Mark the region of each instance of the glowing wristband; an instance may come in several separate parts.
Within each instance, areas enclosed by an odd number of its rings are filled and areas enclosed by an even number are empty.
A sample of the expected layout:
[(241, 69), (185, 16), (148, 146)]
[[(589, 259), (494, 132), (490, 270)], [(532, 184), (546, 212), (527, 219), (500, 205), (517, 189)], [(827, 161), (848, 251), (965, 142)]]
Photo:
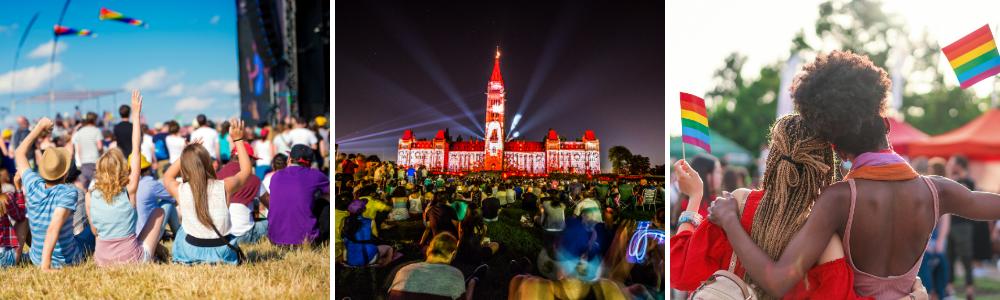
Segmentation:
[(649, 230), (650, 221), (640, 221), (627, 249), (627, 253), (626, 256), (630, 263), (643, 263), (648, 244), (647, 238), (654, 238), (658, 244), (664, 244), (666, 239), (666, 235), (664, 231), (660, 230)]

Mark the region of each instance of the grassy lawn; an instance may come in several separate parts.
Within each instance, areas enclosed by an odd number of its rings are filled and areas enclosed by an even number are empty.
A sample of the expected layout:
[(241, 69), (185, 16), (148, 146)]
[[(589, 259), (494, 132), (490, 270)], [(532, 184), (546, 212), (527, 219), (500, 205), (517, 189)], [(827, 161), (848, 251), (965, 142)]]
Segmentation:
[[(509, 264), (510, 260), (518, 260), (522, 257), (527, 257), (534, 262), (542, 248), (542, 229), (538, 227), (522, 227), (519, 218), (528, 212), (520, 209), (520, 200), (508, 207), (503, 209), (497, 222), (487, 222), (488, 230), (486, 235), (491, 241), (503, 243), (507, 249), (503, 249), (486, 262), (489, 266), (489, 275), (475, 286), (474, 299), (507, 299), (509, 284), (513, 274)], [(411, 219), (398, 222), (386, 222), (397, 227), (387, 230), (379, 230), (380, 237), (397, 244), (397, 250), (405, 255), (384, 268), (346, 268), (339, 264), (334, 264), (335, 271), (336, 293), (334, 299), (339, 300), (349, 296), (353, 300), (376, 299), (376, 295), (385, 292), (381, 287), (387, 280), (391, 282), (392, 278), (387, 278), (392, 269), (409, 262), (424, 259), (423, 254), (414, 252), (414, 245), (418, 243), (425, 228), (420, 219)], [(635, 212), (621, 212), (621, 218), (644, 220), (652, 220), (653, 211), (637, 211)], [(471, 275), (478, 266), (454, 263), (451, 265), (461, 270), (466, 277)], [(567, 216), (571, 215), (573, 211), (567, 210)]]
[[(975, 298), (978, 300), (1000, 300), (1000, 281), (987, 277), (976, 277), (973, 284), (976, 293)], [(965, 299), (964, 290), (965, 292), (965, 284), (964, 277), (956, 276), (955, 279), (955, 291), (963, 294), (957, 294), (958, 299)]]
[[(244, 299), (330, 299), (330, 247), (314, 248), (306, 247), (294, 250), (286, 250), (273, 246), (265, 237), (260, 243), (241, 246), (251, 263), (245, 266), (211, 265), (190, 266), (169, 264), (150, 264), (138, 266), (107, 268), (97, 268), (90, 257), (83, 264), (46, 274), (41, 273), (38, 268), (29, 263), (2, 270), (8, 284), (0, 285), (0, 299)], [(168, 241), (165, 245), (169, 249), (172, 243)]]

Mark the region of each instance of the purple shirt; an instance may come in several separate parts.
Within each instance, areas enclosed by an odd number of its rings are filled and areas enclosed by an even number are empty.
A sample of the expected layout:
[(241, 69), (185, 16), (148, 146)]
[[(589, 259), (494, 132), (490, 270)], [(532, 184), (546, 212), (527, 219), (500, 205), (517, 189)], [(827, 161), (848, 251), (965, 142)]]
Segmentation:
[(273, 243), (283, 245), (297, 245), (314, 240), (319, 234), (315, 216), (312, 212), (316, 202), (316, 192), (329, 193), (329, 178), (318, 170), (292, 165), (272, 175), (269, 188), (270, 192), (270, 203), (268, 215), (269, 222), (268, 237)]

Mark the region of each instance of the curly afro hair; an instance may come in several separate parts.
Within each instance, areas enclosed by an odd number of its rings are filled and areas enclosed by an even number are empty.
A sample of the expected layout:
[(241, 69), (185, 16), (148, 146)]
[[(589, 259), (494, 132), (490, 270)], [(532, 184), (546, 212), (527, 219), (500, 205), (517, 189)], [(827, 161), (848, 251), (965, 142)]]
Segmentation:
[(847, 51), (835, 50), (828, 54), (819, 54), (814, 62), (805, 65), (802, 73), (795, 78), (789, 90), (795, 107), (802, 117), (805, 126), (820, 137), (836, 145), (837, 149), (855, 155), (867, 152), (877, 151), (886, 145), (884, 117), (887, 109), (887, 95), (892, 83), (885, 70), (876, 66), (867, 57)]

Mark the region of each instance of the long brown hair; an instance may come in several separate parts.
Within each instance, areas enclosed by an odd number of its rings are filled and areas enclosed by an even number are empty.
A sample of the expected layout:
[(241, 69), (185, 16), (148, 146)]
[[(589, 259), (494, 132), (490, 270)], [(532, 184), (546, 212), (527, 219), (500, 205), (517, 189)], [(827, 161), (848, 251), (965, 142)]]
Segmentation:
[(93, 187), (87, 192), (99, 191), (103, 199), (110, 205), (114, 205), (114, 198), (122, 192), (129, 181), (129, 166), (120, 149), (121, 148), (115, 148), (102, 154), (97, 163), (96, 168)]
[(217, 176), (211, 162), (211, 159), (207, 150), (201, 144), (192, 144), (185, 147), (180, 158), (181, 170), (181, 175), (183, 182), (188, 183), (191, 191), (195, 209), (198, 220), (204, 225), (210, 228), (214, 226), (209, 212), (208, 199), (208, 190), (209, 180), (216, 180)]
[[(831, 184), (834, 178), (835, 163), (831, 144), (812, 133), (803, 125), (802, 118), (798, 115), (786, 115), (775, 122), (770, 132), (771, 144), (761, 185), (762, 190), (766, 191), (754, 215), (751, 237), (772, 259), (778, 259), (795, 233), (799, 231), (808, 217), (812, 205), (818, 196), (821, 189)], [(760, 299), (773, 299), (758, 288), (757, 294)], [(743, 278), (752, 283), (748, 274)]]

